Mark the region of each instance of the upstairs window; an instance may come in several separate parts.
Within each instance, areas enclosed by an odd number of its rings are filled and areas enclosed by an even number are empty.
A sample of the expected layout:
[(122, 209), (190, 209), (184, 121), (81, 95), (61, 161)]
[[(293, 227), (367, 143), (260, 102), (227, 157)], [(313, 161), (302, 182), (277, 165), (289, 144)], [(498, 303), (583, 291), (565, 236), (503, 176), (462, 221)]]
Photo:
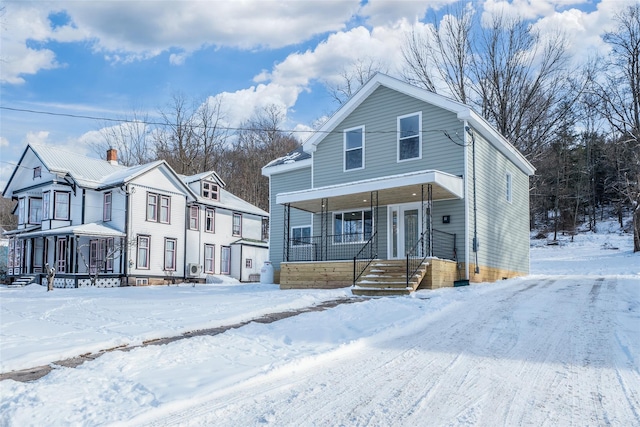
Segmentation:
[(41, 167), (39, 166), (35, 167), (34, 166), (33, 173), (33, 178), (40, 178), (41, 176)]
[(54, 220), (67, 220), (70, 218), (70, 214), (69, 210), (70, 206), (70, 193), (64, 192), (54, 192)]
[(194, 230), (198, 230), (199, 228), (199, 207), (197, 206), (191, 206), (190, 208), (189, 223), (189, 229)]
[(112, 193), (110, 192), (106, 192), (108, 193), (104, 193), (103, 200), (103, 221), (111, 221), (112, 217)]
[(42, 220), (42, 199), (29, 198), (29, 224), (41, 224)]
[(43, 193), (42, 206), (43, 211), (42, 216), (43, 220), (49, 220), (50, 218), (49, 211), (50, 213), (50, 192), (45, 192)]
[(169, 196), (160, 196), (160, 217), (159, 221), (162, 223), (166, 223), (166, 224), (170, 223), (170, 211), (171, 205)]
[(344, 170), (355, 170), (364, 168), (364, 126), (355, 128), (344, 130)]
[(262, 226), (261, 231), (262, 229), (261, 236), (261, 240), (266, 241), (270, 240), (269, 239), (269, 219), (267, 218), (262, 218)]
[(417, 159), (421, 158), (422, 136), (422, 125), (421, 112), (398, 117), (397, 122), (398, 120), (398, 161)]
[(25, 198), (20, 198), (18, 201), (18, 224), (24, 224), (25, 222)]
[(206, 208), (205, 219), (205, 231), (207, 232), (214, 233), (215, 231), (215, 209), (211, 208)]
[(202, 197), (205, 198), (213, 200), (219, 200), (219, 189), (218, 185), (213, 182), (209, 181), (202, 181)]
[(146, 217), (147, 221), (157, 222), (158, 218), (157, 203), (158, 205), (158, 196), (155, 194), (147, 193), (147, 212)]
[(242, 232), (242, 215), (238, 213), (234, 213), (233, 215), (232, 234), (234, 236), (241, 236)]

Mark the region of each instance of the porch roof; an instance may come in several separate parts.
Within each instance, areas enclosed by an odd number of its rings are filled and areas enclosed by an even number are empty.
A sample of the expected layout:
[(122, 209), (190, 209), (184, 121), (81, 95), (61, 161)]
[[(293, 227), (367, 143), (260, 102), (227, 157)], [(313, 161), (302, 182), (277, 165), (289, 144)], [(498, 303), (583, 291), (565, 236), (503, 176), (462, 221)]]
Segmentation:
[(41, 230), (20, 234), (19, 237), (36, 237), (40, 236), (63, 235), (88, 236), (105, 237), (124, 237), (126, 233), (124, 233), (105, 225), (96, 223), (90, 223), (86, 224), (69, 226), (45, 230)]
[(434, 170), (427, 170), (345, 183), (285, 193), (281, 193), (276, 196), (276, 204), (288, 204), (294, 208), (310, 212), (321, 212), (322, 199), (328, 198), (330, 210), (339, 210), (369, 207), (371, 202), (370, 198), (371, 192), (378, 191), (378, 205), (387, 205), (421, 201), (421, 186), (425, 184), (432, 184), (432, 200), (459, 199), (464, 198), (464, 185), (461, 177)]

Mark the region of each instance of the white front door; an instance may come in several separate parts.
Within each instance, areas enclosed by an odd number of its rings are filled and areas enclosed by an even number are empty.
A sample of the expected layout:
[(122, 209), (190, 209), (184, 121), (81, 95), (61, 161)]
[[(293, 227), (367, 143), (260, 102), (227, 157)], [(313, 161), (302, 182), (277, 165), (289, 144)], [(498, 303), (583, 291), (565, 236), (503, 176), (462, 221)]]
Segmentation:
[(405, 258), (407, 253), (413, 249), (417, 243), (421, 232), (421, 223), (422, 219), (420, 203), (414, 203), (403, 205), (394, 205), (388, 207), (388, 257), (391, 259), (398, 259)]

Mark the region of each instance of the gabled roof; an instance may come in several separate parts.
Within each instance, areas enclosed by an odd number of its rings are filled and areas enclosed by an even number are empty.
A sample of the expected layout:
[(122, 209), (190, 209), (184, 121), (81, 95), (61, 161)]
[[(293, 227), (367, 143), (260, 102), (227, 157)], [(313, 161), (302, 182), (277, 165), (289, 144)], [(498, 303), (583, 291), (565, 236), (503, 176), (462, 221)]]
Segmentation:
[(310, 166), (311, 164), (311, 154), (304, 151), (303, 146), (299, 146), (284, 156), (271, 161), (262, 168), (262, 175), (268, 176), (282, 169), (290, 170), (296, 168)]
[(204, 198), (199, 195), (197, 197), (197, 202), (204, 205), (221, 208), (227, 210), (234, 211), (262, 216), (269, 216), (269, 213), (250, 203), (228, 191), (221, 188), (220, 191), (220, 201), (214, 201), (210, 199)]
[(194, 182), (209, 178), (211, 177), (213, 180), (218, 182), (218, 184), (225, 188), (226, 184), (215, 171), (207, 171), (198, 174), (187, 176), (183, 175), (179, 175), (182, 180), (187, 184), (190, 184)]
[[(48, 171), (72, 178), (75, 183), (81, 187), (99, 190), (124, 184), (155, 168), (165, 167), (174, 178), (176, 183), (181, 186), (195, 200), (197, 196), (164, 160), (160, 160), (137, 166), (128, 166), (113, 164), (105, 160), (91, 158), (77, 153), (71, 152), (52, 146), (36, 144), (28, 144), (18, 163), (19, 166), (28, 151), (32, 151)], [(16, 167), (3, 192), (7, 192), (10, 186), (18, 167)]]
[(455, 113), (458, 119), (467, 122), (525, 173), (533, 175), (535, 169), (520, 152), (516, 149), (485, 120), (470, 107), (464, 104), (396, 79), (384, 74), (378, 73), (366, 83), (316, 132), (311, 135), (303, 145), (304, 151), (308, 153), (314, 152), (318, 144), (322, 142), (336, 127), (371, 95), (377, 89), (382, 86), (441, 108)]

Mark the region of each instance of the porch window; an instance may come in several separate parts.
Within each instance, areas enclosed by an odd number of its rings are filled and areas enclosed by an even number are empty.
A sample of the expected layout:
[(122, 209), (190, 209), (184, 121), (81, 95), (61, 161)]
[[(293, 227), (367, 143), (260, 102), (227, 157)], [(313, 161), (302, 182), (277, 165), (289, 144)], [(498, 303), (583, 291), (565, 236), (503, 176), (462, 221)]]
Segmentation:
[(111, 221), (112, 215), (112, 193), (110, 192), (106, 192), (108, 193), (104, 193), (103, 200), (103, 221)]
[(44, 238), (34, 238), (34, 259), (33, 264), (34, 268), (39, 268), (40, 270), (43, 266), (44, 252)]
[(43, 211), (42, 212), (42, 216), (43, 220), (49, 220), (50, 204), (50, 191), (49, 193), (48, 191), (43, 193), (42, 203), (42, 207)]
[(311, 243), (311, 226), (299, 226), (297, 227), (292, 227), (291, 232), (291, 242), (292, 246), (297, 246), (309, 244)]
[(199, 207), (197, 206), (191, 206), (190, 208), (189, 223), (189, 229), (194, 230), (198, 230), (199, 228)]
[(158, 197), (156, 194), (148, 193), (147, 196), (147, 213), (146, 217), (147, 221), (157, 222), (158, 217), (157, 214), (157, 209)]
[(365, 126), (344, 130), (344, 170), (355, 170), (364, 168), (364, 132)]
[(70, 193), (64, 192), (54, 192), (54, 219), (59, 220), (68, 220), (70, 216), (69, 208), (70, 206)]
[(370, 210), (366, 211), (359, 211), (336, 213), (334, 215), (334, 243), (344, 243), (365, 242), (371, 237), (372, 231), (372, 215)]
[(205, 244), (204, 251), (204, 272), (206, 273), (215, 274), (214, 268), (215, 264), (215, 245)]
[(138, 240), (137, 244), (138, 248), (137, 253), (137, 269), (149, 269), (149, 258), (150, 240), (150, 236), (138, 236)]
[(202, 197), (205, 198), (213, 200), (218, 200), (219, 190), (219, 189), (218, 185), (210, 181), (203, 181), (202, 184)]
[(233, 215), (232, 234), (234, 236), (241, 236), (242, 232), (242, 215), (238, 213), (234, 213)]
[(42, 199), (29, 198), (29, 224), (41, 224), (42, 220)]
[(169, 224), (170, 222), (170, 205), (171, 205), (169, 196), (160, 196), (160, 222), (163, 223)]
[(106, 272), (113, 272), (114, 268), (114, 260), (116, 253), (115, 245), (114, 242), (114, 238), (106, 238), (105, 261), (105, 268)]
[(215, 231), (215, 209), (211, 208), (206, 208), (205, 219), (205, 231), (207, 232), (214, 233)]
[(513, 202), (512, 201), (512, 177), (511, 173), (507, 172), (506, 177), (506, 201), (509, 203)]
[(102, 271), (102, 268), (104, 256), (104, 239), (95, 239), (90, 241), (90, 255), (89, 253), (90, 274), (94, 274), (97, 272)]
[(164, 270), (175, 271), (176, 269), (176, 239), (165, 238), (165, 241)]
[(421, 158), (422, 134), (422, 121), (421, 112), (420, 112), (398, 117), (397, 121), (398, 125), (398, 162), (402, 161)]

